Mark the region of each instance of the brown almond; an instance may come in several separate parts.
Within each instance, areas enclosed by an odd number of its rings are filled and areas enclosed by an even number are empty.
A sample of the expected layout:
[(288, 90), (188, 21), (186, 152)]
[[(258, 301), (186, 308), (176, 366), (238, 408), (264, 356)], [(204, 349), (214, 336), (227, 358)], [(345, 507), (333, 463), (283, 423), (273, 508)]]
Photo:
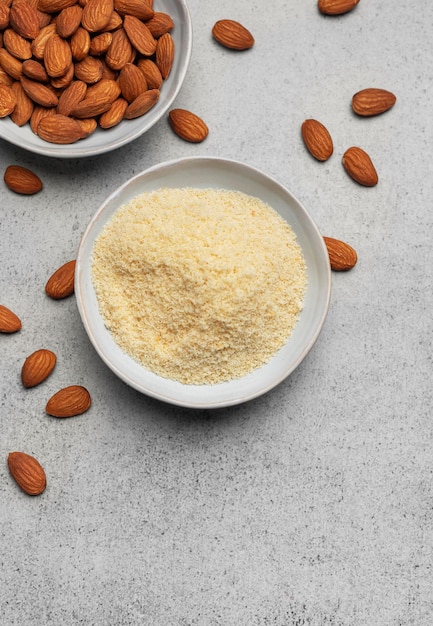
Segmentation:
[(60, 390), (53, 395), (48, 401), (46, 407), (46, 413), (54, 417), (65, 418), (76, 416), (84, 413), (91, 407), (91, 397), (88, 391), (85, 387), (78, 385), (71, 385)]
[(72, 117), (80, 119), (84, 119), (97, 116), (107, 111), (111, 106), (114, 100), (111, 96), (101, 93), (89, 97), (87, 96), (82, 100), (72, 109), (71, 114)]
[(117, 13), (123, 17), (127, 15), (135, 16), (141, 20), (145, 21), (153, 17), (154, 11), (149, 4), (141, 0), (114, 0), (114, 8), (117, 12)]
[(82, 7), (76, 4), (62, 10), (58, 15), (56, 19), (56, 29), (59, 36), (66, 39), (72, 36), (76, 31), (80, 25), (83, 12)]
[(22, 329), (22, 324), (20, 319), (12, 310), (5, 306), (0, 304), (0, 332), (8, 334), (17, 332)]
[(30, 388), (40, 384), (51, 374), (56, 364), (57, 358), (54, 352), (46, 349), (39, 349), (28, 356), (25, 360), (21, 370), (21, 380), (24, 387)]
[(126, 110), (124, 115), (125, 119), (134, 119), (143, 115), (149, 111), (157, 102), (159, 98), (160, 94), (159, 90), (155, 89), (151, 90), (147, 90), (136, 97), (134, 101), (130, 103)]
[(166, 33), (172, 31), (174, 27), (174, 23), (170, 15), (166, 13), (156, 11), (152, 18), (151, 18), (145, 22), (147, 27), (156, 39), (160, 37)]
[(42, 61), (44, 57), (45, 47), (48, 39), (56, 33), (56, 23), (51, 23), (46, 26), (42, 28), (36, 38), (32, 41), (31, 45), (33, 56)]
[(137, 63), (137, 67), (142, 71), (144, 75), (149, 89), (160, 89), (163, 83), (163, 79), (160, 71), (156, 64), (150, 59), (139, 59)]
[(68, 86), (69, 86), (74, 78), (74, 74), (75, 68), (73, 62), (66, 71), (65, 74), (59, 77), (55, 78), (52, 77), (50, 80), (51, 85), (55, 90), (59, 90), (60, 92)]
[(381, 114), (387, 111), (393, 107), (396, 101), (396, 97), (392, 92), (378, 88), (366, 88), (354, 94), (352, 98), (352, 107), (354, 112), (358, 115), (365, 117), (373, 116)]
[(29, 41), (20, 35), (11, 28), (7, 28), (3, 33), (3, 45), (6, 50), (13, 56), (23, 61), (31, 58), (32, 54), (31, 45)]
[(11, 120), (18, 126), (23, 126), (30, 120), (34, 107), (34, 103), (25, 92), (20, 82), (14, 82), (11, 89), (14, 91), (16, 98), (16, 105), (10, 116)]
[(11, 475), (20, 488), (28, 495), (40, 495), (46, 488), (47, 483), (45, 471), (37, 459), (27, 453), (15, 451), (8, 454), (8, 467)]
[(175, 49), (174, 41), (170, 33), (166, 33), (157, 40), (155, 62), (164, 80), (167, 79), (171, 71), (174, 59)]
[(376, 170), (370, 157), (364, 150), (358, 147), (350, 147), (344, 154), (342, 160), (343, 166), (350, 177), (361, 185), (369, 187), (375, 186), (378, 182), (378, 176)]
[(354, 9), (359, 2), (359, 0), (318, 0), (318, 7), (320, 12), (325, 15), (341, 15), (349, 12)]
[(72, 56), (75, 61), (79, 62), (86, 58), (90, 50), (91, 40), (89, 32), (80, 26), (71, 37), (70, 40), (70, 45)]
[(49, 76), (55, 78), (61, 77), (65, 74), (72, 63), (72, 54), (70, 46), (68, 42), (57, 34), (53, 34), (46, 42), (44, 54), (44, 62), (45, 68)]
[(10, 7), (8, 3), (6, 2), (0, 2), (0, 31), (2, 31), (6, 29), (9, 25)]
[(37, 126), (37, 133), (40, 138), (48, 142), (55, 144), (70, 144), (74, 143), (80, 139), (82, 135), (81, 127), (79, 125), (73, 118), (59, 114), (55, 114), (42, 117)]
[[(46, 283), (45, 290), (46, 294), (53, 299), (57, 300), (65, 298), (73, 294), (74, 292), (74, 284), (76, 260), (71, 260), (60, 267), (53, 273)], [(75, 123), (81, 133), (81, 128), (76, 121)], [(46, 118), (47, 120), (51, 120), (53, 118)], [(44, 119), (39, 126), (45, 121)]]
[(48, 13), (57, 13), (70, 6), (76, 4), (76, 0), (38, 0), (38, 4), (37, 6), (40, 11)]
[(110, 69), (120, 71), (126, 63), (130, 62), (133, 55), (133, 50), (129, 39), (124, 29), (121, 28), (114, 32), (111, 44), (108, 49), (105, 56), (105, 61)]
[(253, 46), (255, 42), (254, 38), (248, 29), (238, 22), (230, 19), (224, 19), (216, 22), (212, 29), (212, 35), (216, 41), (225, 47), (230, 49), (240, 51), (249, 49)]
[(25, 92), (32, 101), (42, 106), (49, 107), (55, 107), (58, 103), (58, 98), (52, 88), (42, 83), (30, 79), (22, 75), (20, 82)]
[(84, 82), (88, 84), (93, 84), (98, 82), (102, 78), (103, 70), (103, 66), (102, 61), (98, 58), (90, 56), (86, 56), (85, 58), (75, 64), (74, 71), (75, 78)]
[(169, 113), (169, 122), (173, 131), (180, 137), (186, 141), (196, 143), (202, 142), (208, 136), (208, 128), (204, 121), (199, 116), (187, 110), (178, 108), (176, 109), (172, 109)]
[(80, 101), (84, 99), (87, 89), (87, 84), (83, 81), (75, 80), (63, 91), (59, 98), (57, 109), (58, 113), (65, 116), (69, 116), (71, 112)]
[(44, 66), (41, 62), (34, 59), (29, 59), (24, 61), (22, 67), (24, 76), (33, 80), (44, 83), (49, 83), (49, 77), (46, 71)]
[(100, 31), (107, 25), (111, 18), (114, 9), (113, 0), (87, 0), (87, 1), (84, 7), (81, 21), (83, 28), (92, 33)]
[(43, 107), (39, 105), (35, 105), (30, 119), (30, 126), (33, 133), (37, 135), (37, 132), (40, 121), (44, 118), (48, 116), (56, 115), (56, 108), (49, 108)]
[(15, 80), (19, 80), (22, 75), (23, 71), (23, 62), (12, 55), (4, 48), (0, 48), (0, 65), (3, 69), (9, 76)]
[(34, 172), (29, 169), (19, 165), (11, 165), (6, 168), (4, 175), (4, 181), (8, 188), (16, 193), (24, 195), (32, 195), (41, 191), (43, 186), (41, 179)]
[(0, 83), (0, 118), (6, 117), (12, 113), (16, 105), (16, 96), (11, 86), (5, 85), (7, 84)]
[(323, 237), (329, 256), (331, 269), (335, 271), (347, 271), (353, 268), (357, 262), (357, 253), (350, 245), (338, 239), (327, 237)]
[(130, 103), (134, 101), (139, 95), (148, 90), (147, 82), (143, 73), (136, 65), (129, 63), (122, 68), (119, 74), (118, 82), (123, 98), (127, 100)]
[(86, 98), (105, 98), (109, 99), (113, 102), (120, 95), (121, 91), (118, 81), (111, 79), (102, 79), (97, 83), (88, 87), (86, 94)]
[(89, 52), (91, 55), (98, 56), (105, 54), (111, 44), (113, 36), (111, 32), (104, 32), (91, 38), (91, 42)]
[(77, 119), (78, 124), (81, 128), (82, 134), (81, 138), (86, 138), (92, 134), (96, 129), (98, 125), (95, 117), (91, 117), (93, 118)]
[(122, 26), (123, 20), (121, 16), (116, 12), (118, 11), (113, 11), (109, 21), (106, 25), (103, 30), (104, 32), (108, 31), (112, 31), (116, 30)]
[(119, 124), (124, 118), (125, 113), (127, 108), (129, 104), (128, 101), (121, 97), (114, 101), (110, 108), (104, 113), (100, 116), (99, 121), (99, 126), (104, 129), (112, 128)]
[[(4, 70), (0, 65), (0, 84), (3, 84), (7, 86), (11, 87), (14, 81)], [(0, 104), (1, 102), (1, 97), (0, 99)]]
[(301, 129), (302, 135), (305, 145), (314, 158), (320, 161), (325, 161), (330, 158), (333, 152), (333, 143), (331, 135), (325, 126), (320, 122), (314, 119), (308, 119), (303, 122)]
[(35, 7), (25, 0), (14, 0), (10, 8), (10, 24), (15, 31), (17, 33), (26, 39), (32, 40), (36, 38), (40, 30), (40, 17)]
[(144, 56), (149, 57), (155, 53), (156, 47), (156, 41), (152, 34), (145, 24), (139, 19), (130, 15), (125, 15), (123, 22), (123, 26), (130, 41), (133, 47)]

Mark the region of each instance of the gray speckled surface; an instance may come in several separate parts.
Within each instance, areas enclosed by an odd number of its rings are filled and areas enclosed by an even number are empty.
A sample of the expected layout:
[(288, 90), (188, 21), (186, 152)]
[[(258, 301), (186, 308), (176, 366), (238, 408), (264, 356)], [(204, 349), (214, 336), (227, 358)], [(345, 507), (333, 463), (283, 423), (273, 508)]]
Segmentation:
[[(20, 334), (0, 337), (0, 557), (1, 621), (3, 625), (296, 626), (426, 626), (433, 624), (432, 357), (432, 172), (433, 3), (361, 1), (355, 11), (338, 19), (320, 16), (315, 0), (273, 1), (272, 5), (245, 1), (209, 3), (189, 0), (195, 35), (189, 74), (175, 104), (200, 114), (211, 129), (206, 142), (190, 145), (173, 135), (165, 118), (143, 137), (111, 154), (84, 160), (61, 161), (38, 157), (1, 141), (0, 166), (16, 163), (32, 168), (43, 178), (44, 191), (33, 197), (18, 196), (0, 187), (0, 301), (19, 313), (24, 325)], [(161, 160), (188, 155), (214, 155), (242, 160), (276, 177), (302, 201), (323, 233), (350, 242), (358, 251), (359, 263), (349, 274), (334, 274), (331, 306), (321, 337), (300, 367), (270, 394), (240, 406), (212, 412), (182, 410), (144, 397), (117, 380), (95, 354), (81, 324), (74, 298), (55, 303), (44, 296), (44, 284), (54, 269), (75, 255), (83, 230), (103, 199), (130, 176)], [(41, 497), (27, 498), (10, 479), (6, 463), (8, 451), (21, 449), (35, 455), (46, 469), (49, 486)], [(62, 385), (85, 384), (94, 397), (90, 412), (71, 420), (56, 420), (44, 414), (46, 399)], [(383, 116), (367, 120), (356, 118), (349, 107), (352, 94), (366, 86), (386, 87), (398, 95), (397, 105)], [(238, 54), (220, 48), (209, 35), (214, 21), (225, 17), (239, 20), (251, 30), (257, 42), (252, 50)], [(362, 145), (375, 161), (380, 180), (376, 188), (364, 189), (346, 177), (340, 157), (349, 145)], [(45, 383), (31, 390), (23, 390), (18, 376), (25, 356), (41, 346), (54, 350), (58, 357), (57, 369)], [(326, 164), (317, 163), (307, 154), (300, 138), (300, 125), (307, 116), (322, 120), (334, 137), (335, 153)]]

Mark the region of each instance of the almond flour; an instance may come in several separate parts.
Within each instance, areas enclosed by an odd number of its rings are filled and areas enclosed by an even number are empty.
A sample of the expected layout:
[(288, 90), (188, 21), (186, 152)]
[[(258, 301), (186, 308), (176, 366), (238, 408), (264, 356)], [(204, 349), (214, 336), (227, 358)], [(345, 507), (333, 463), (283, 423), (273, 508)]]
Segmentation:
[(267, 362), (284, 344), (291, 334), (301, 312), (307, 281), (305, 261), (295, 235), (288, 223), (273, 209), (259, 199), (236, 191), (188, 188), (165, 188), (141, 194), (120, 208), (106, 225), (93, 246), (92, 276), (101, 315), (120, 348), (141, 364), (161, 376), (187, 384), (215, 384), (244, 376)]

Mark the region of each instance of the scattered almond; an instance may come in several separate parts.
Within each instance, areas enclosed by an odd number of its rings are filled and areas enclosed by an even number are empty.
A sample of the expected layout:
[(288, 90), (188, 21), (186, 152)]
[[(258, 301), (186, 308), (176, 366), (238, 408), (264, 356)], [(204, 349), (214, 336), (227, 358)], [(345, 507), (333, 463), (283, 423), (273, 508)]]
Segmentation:
[(318, 6), (319, 10), (322, 14), (329, 15), (341, 15), (349, 12), (354, 9), (359, 2), (359, 0), (318, 0)]
[(373, 116), (381, 114), (387, 111), (393, 107), (396, 101), (396, 97), (392, 92), (378, 88), (366, 88), (354, 94), (352, 98), (352, 107), (354, 112), (359, 115), (365, 117)]
[(46, 413), (54, 417), (65, 418), (76, 416), (84, 413), (91, 407), (91, 397), (88, 391), (85, 387), (77, 385), (71, 385), (60, 390), (53, 395), (48, 401), (46, 407)]
[(46, 488), (47, 483), (45, 471), (38, 461), (32, 456), (23, 452), (9, 452), (8, 459), (8, 466), (11, 475), (22, 490), (29, 495), (40, 495)]
[(21, 374), (22, 385), (27, 388), (33, 387), (41, 383), (50, 375), (54, 368), (57, 360), (56, 356), (52, 351), (45, 349), (39, 349), (27, 357), (22, 367)]
[(350, 177), (361, 185), (369, 187), (375, 186), (378, 182), (378, 175), (370, 157), (364, 150), (358, 147), (350, 147), (344, 154), (342, 160), (343, 166)]
[(308, 119), (303, 122), (301, 130), (304, 142), (307, 148), (314, 158), (320, 161), (325, 161), (330, 158), (333, 152), (333, 142), (330, 134), (326, 127), (320, 122), (314, 119)]
[(227, 48), (240, 51), (249, 49), (253, 46), (255, 42), (254, 38), (248, 29), (238, 22), (230, 19), (224, 19), (216, 22), (212, 29), (212, 34), (215, 40), (222, 45)]
[(41, 179), (31, 170), (22, 166), (16, 165), (11, 165), (6, 168), (4, 175), (4, 181), (8, 188), (17, 193), (25, 195), (30, 195), (40, 192), (43, 186)]
[(347, 271), (353, 268), (357, 262), (357, 253), (350, 245), (338, 239), (327, 237), (323, 237), (328, 251), (331, 269), (335, 271)]
[(74, 284), (76, 260), (71, 260), (60, 267), (53, 273), (47, 282), (45, 288), (46, 294), (53, 299), (57, 300), (65, 298), (73, 294), (74, 292)]
[(22, 324), (20, 318), (11, 310), (5, 306), (0, 304), (0, 332), (9, 334), (17, 332), (22, 329)]
[(197, 143), (201, 142), (208, 136), (208, 128), (204, 121), (197, 115), (187, 110), (177, 108), (179, 109), (172, 109), (169, 113), (169, 122), (173, 131), (180, 137), (186, 141)]

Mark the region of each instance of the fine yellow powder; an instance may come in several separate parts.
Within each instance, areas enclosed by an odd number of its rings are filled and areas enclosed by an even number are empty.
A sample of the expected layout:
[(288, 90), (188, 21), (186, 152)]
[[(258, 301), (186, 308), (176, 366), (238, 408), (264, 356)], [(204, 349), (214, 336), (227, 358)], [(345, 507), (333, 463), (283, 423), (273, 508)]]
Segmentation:
[(94, 244), (92, 266), (92, 278), (101, 315), (118, 345), (139, 363), (161, 376), (187, 384), (214, 384), (243, 376), (267, 362), (287, 341), (299, 317), (307, 284), (306, 269), (302, 251), (290, 226), (268, 205), (257, 198), (236, 191), (192, 188), (165, 188), (141, 194), (120, 208), (106, 225)]

